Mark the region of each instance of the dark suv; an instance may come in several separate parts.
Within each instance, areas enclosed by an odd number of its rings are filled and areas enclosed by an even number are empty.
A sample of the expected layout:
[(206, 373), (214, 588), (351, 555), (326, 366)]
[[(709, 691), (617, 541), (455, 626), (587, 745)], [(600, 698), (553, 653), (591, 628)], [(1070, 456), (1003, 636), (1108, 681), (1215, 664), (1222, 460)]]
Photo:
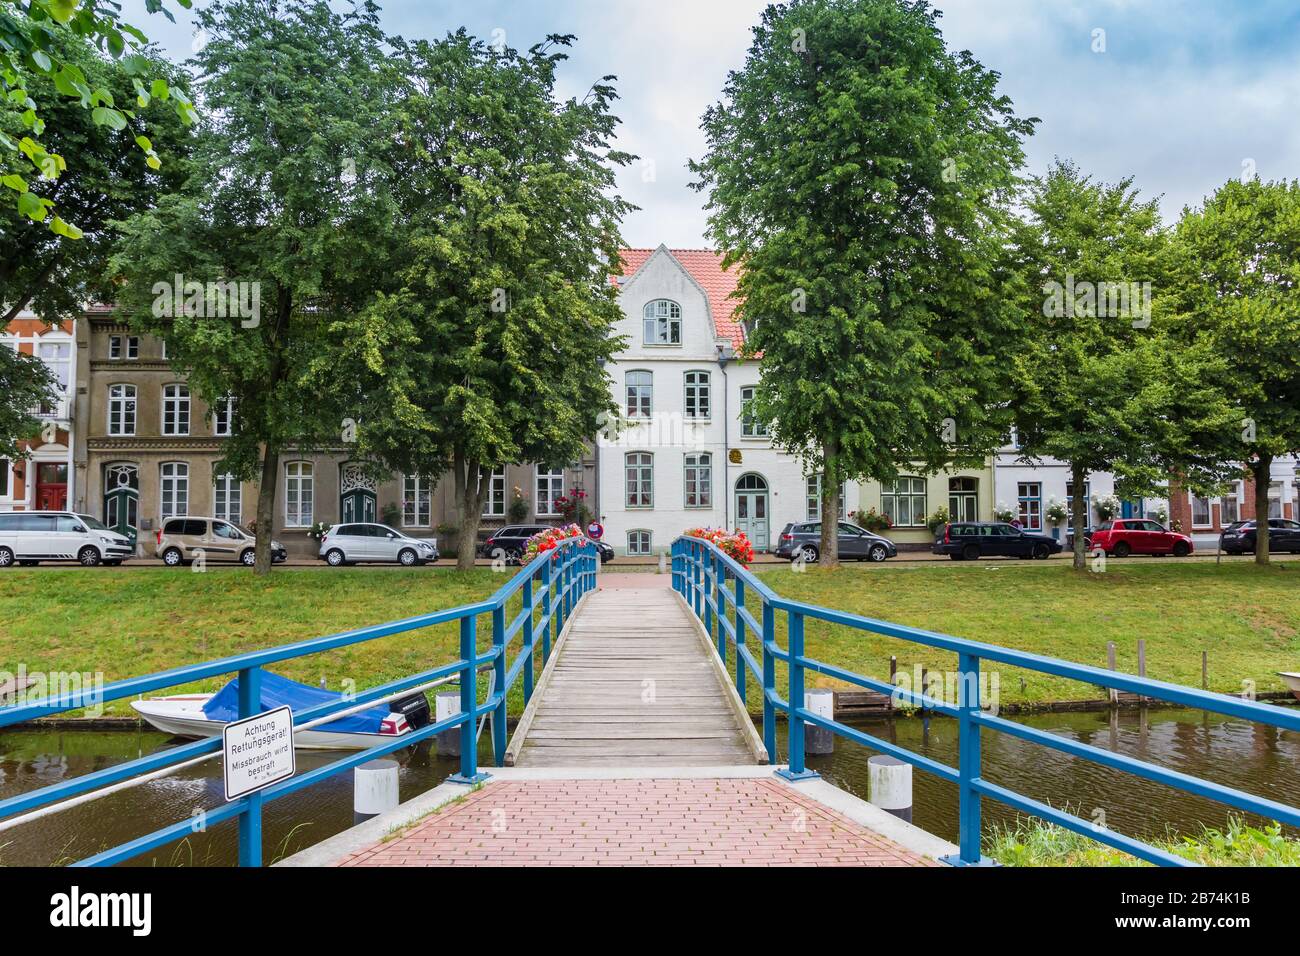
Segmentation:
[(973, 560), (987, 556), (1045, 559), (1063, 549), (1060, 542), (1048, 536), (1024, 531), (1006, 523), (998, 522), (960, 522), (946, 524), (934, 543), (931, 551), (936, 554), (947, 554), (954, 560)]
[[(1269, 528), (1268, 537), (1269, 550), (1275, 552), (1300, 552), (1300, 523), (1290, 519), (1269, 518), (1268, 523)], [(1232, 523), (1222, 534), (1222, 546), (1224, 551), (1234, 554), (1253, 553), (1256, 549), (1257, 525), (1255, 520), (1246, 520)]]
[[(839, 557), (880, 562), (898, 554), (894, 543), (888, 539), (850, 523), (842, 521), (837, 523)], [(806, 562), (817, 562), (820, 556), (821, 521), (787, 524), (780, 535), (778, 545), (774, 553), (776, 557), (788, 560), (800, 555)]]
[[(487, 558), (503, 557), (508, 565), (519, 563), (527, 546), (528, 539), (552, 526), (545, 525), (510, 525), (502, 528), (492, 534), (478, 549), (479, 556)], [(613, 559), (615, 553), (613, 547), (603, 542), (588, 539), (595, 545), (603, 564)]]

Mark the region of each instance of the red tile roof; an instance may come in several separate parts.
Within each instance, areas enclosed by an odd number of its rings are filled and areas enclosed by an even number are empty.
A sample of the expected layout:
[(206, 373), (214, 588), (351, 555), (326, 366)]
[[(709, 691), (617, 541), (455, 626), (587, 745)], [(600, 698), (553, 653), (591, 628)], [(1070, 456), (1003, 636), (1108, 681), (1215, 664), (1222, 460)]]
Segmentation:
[[(738, 301), (730, 296), (736, 289), (738, 282), (738, 269), (734, 266), (726, 271), (722, 267), (722, 255), (712, 250), (702, 249), (669, 249), (668, 251), (703, 289), (707, 296), (717, 335), (728, 338), (738, 352), (743, 344), (743, 331), (735, 313)], [(621, 251), (625, 282), (658, 250), (654, 249), (625, 249)]]

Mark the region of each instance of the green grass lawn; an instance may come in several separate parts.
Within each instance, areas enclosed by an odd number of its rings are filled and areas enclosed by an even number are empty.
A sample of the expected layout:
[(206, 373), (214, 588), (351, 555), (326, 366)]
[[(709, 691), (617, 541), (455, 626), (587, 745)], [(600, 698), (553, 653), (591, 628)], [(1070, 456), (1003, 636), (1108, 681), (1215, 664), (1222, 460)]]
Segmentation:
[[(1240, 694), (1245, 680), (1254, 681), (1257, 692), (1284, 690), (1276, 670), (1300, 670), (1300, 565), (1284, 563), (1262, 569), (1246, 563), (1216, 564), (1136, 559), (1126, 563), (1113, 562), (1105, 573), (1076, 572), (1062, 562), (844, 566), (832, 572), (813, 567), (800, 575), (784, 567), (764, 571), (761, 579), (783, 596), (902, 624), (1103, 667), (1107, 661), (1107, 641), (1115, 641), (1119, 670), (1137, 672), (1137, 640), (1145, 637), (1148, 677), (1200, 687), (1202, 649), (1209, 652), (1209, 689)], [(811, 657), (880, 679), (888, 676), (890, 655), (897, 655), (900, 672), (920, 664), (930, 670), (955, 671), (957, 655), (866, 632), (810, 620), (806, 623), (806, 651)], [(1104, 698), (1101, 688), (1000, 665), (984, 665), (998, 672), (1002, 704)], [(778, 615), (778, 642), (785, 647), (784, 615)], [(812, 673), (810, 683), (835, 684)]]
[[(30, 672), (100, 672), (110, 681), (454, 607), (485, 598), (509, 579), (486, 568), (465, 572), (448, 569), (279, 569), (261, 580), (242, 568), (212, 569), (203, 574), (165, 569), (115, 571), (103, 569), (11, 570), (0, 574), (0, 671), (16, 672), (20, 663)], [(459, 626), (452, 622), (278, 664), (270, 669), (302, 682), (339, 689), (350, 679), (359, 690), (456, 660), (459, 655)], [(480, 653), (490, 648), (490, 615), (483, 615), (478, 626)], [(185, 686), (184, 690), (216, 690), (226, 682), (225, 677)], [(108, 715), (130, 713), (127, 702), (107, 704)], [(518, 682), (511, 715), (520, 712)], [(519, 613), (519, 597), (514, 596), (510, 613)], [(516, 635), (511, 658), (521, 642)]]

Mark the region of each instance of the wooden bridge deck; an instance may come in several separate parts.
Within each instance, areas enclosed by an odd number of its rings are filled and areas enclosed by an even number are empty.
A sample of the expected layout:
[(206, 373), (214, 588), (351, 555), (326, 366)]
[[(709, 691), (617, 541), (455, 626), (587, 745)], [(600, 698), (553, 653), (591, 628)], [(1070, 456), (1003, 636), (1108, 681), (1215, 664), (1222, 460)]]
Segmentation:
[(717, 766), (757, 764), (761, 753), (753, 727), (743, 715), (733, 688), (725, 683), (715, 657), (706, 644), (699, 624), (669, 587), (600, 589), (590, 594), (574, 618), (544, 674), (512, 742), (506, 762), (523, 767), (566, 766), (576, 767)]

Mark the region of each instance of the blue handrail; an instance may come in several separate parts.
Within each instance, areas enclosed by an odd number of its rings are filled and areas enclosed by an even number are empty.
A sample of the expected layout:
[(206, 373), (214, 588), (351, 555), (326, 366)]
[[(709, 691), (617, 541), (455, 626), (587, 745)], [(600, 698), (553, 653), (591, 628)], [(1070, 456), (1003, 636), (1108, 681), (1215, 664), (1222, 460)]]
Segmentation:
[[(1020, 724), (983, 711), (979, 696), (981, 660), (997, 662), (1300, 732), (1300, 713), (1252, 701), (905, 626), (783, 598), (712, 543), (695, 537), (680, 537), (671, 545), (673, 586), (716, 639), (719, 656), (725, 667), (728, 642), (736, 648), (736, 685), (742, 696), (747, 675), (752, 675), (763, 689), (763, 737), (770, 759), (776, 761), (776, 711), (785, 712), (788, 722), (788, 768), (777, 772), (790, 779), (817, 777), (804, 763), (804, 724), (822, 727), (863, 746), (894, 757), (957, 785), (959, 797), (959, 853), (944, 860), (955, 865), (977, 865), (988, 861), (980, 855), (981, 798), (992, 799), (1157, 864), (1188, 867), (1190, 861), (985, 780), (980, 773), (981, 730), (1000, 732), (1300, 828), (1300, 809)], [(925, 695), (925, 689), (909, 690), (808, 657), (804, 649), (804, 625), (808, 618), (893, 637), (958, 654), (957, 705)], [(806, 670), (889, 695), (906, 703), (955, 718), (958, 722), (958, 767), (952, 767), (817, 714), (803, 706)], [(788, 664), (788, 701), (777, 694), (776, 660)], [(775, 641), (777, 612), (786, 614), (787, 649), (782, 650)], [(745, 639), (748, 630), (762, 641), (761, 665), (753, 656)], [(761, 602), (761, 625), (755, 618), (745, 597), (748, 588)]]
[[(334, 702), (293, 712), (295, 726), (443, 678), (460, 675), (460, 712), (448, 718), (279, 783), (205, 812), (205, 825), (238, 817), (240, 866), (262, 865), (262, 805), (369, 761), (420, 742), (451, 728), (460, 727), (460, 771), (449, 779), (470, 784), (489, 778), (478, 766), (475, 728), (481, 714), (493, 714), (493, 764), (501, 766), (505, 758), (508, 692), (522, 673), (524, 704), (532, 697), (537, 644), (541, 638), (543, 665), (549, 658), (552, 646), (582, 596), (595, 588), (598, 558), (595, 545), (583, 537), (563, 541), (557, 550), (539, 555), (487, 599), (464, 606), (110, 683), (99, 690), (74, 692), (28, 704), (0, 708), (0, 728), (51, 715), (230, 673), (238, 673), (240, 718), (260, 713), (261, 670), (268, 665), (454, 621), (459, 621), (459, 659)], [(180, 746), (0, 801), (0, 820), (219, 751), (221, 738), (211, 738)], [(117, 864), (192, 833), (196, 822), (188, 818), (78, 862), (76, 867)], [(492, 651), (482, 655), (477, 652), (477, 618), (484, 613), (492, 616)], [(477, 672), (487, 664), (494, 669), (493, 694), (481, 704), (477, 701)], [(507, 624), (505, 617), (508, 600), (522, 590), (522, 610)], [(507, 667), (507, 655), (514, 638), (522, 633), (522, 641), (513, 665)], [(541, 614), (535, 615), (534, 585), (541, 587)]]

